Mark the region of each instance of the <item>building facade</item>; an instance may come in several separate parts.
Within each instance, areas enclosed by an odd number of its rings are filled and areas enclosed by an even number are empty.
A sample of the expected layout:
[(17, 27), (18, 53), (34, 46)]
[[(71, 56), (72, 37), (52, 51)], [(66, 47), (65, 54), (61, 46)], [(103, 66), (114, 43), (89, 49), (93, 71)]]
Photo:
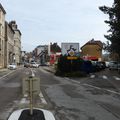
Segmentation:
[(4, 60), (5, 58), (5, 53), (4, 55), (5, 51), (4, 49), (5, 47), (5, 16), (6, 12), (1, 4), (0, 5), (0, 68), (4, 68), (5, 64)]
[(5, 63), (5, 67), (6, 67), (10, 64), (15, 62), (14, 59), (15, 55), (14, 50), (14, 35), (15, 33), (10, 25), (6, 22), (5, 23), (5, 61), (4, 59)]
[(42, 65), (43, 65), (47, 62), (48, 54), (48, 45), (40, 45), (36, 47), (35, 50), (35, 61), (36, 61)]
[(12, 21), (8, 24), (10, 25), (14, 32), (14, 61), (18, 66), (20, 64), (21, 60), (21, 33), (17, 26), (16, 21)]
[(83, 58), (86, 59), (90, 60), (94, 60), (99, 61), (97, 60), (101, 61), (102, 59), (102, 51), (103, 45), (101, 41), (96, 40), (92, 39), (93, 40), (88, 41), (86, 44), (81, 47), (82, 52), (81, 53)]

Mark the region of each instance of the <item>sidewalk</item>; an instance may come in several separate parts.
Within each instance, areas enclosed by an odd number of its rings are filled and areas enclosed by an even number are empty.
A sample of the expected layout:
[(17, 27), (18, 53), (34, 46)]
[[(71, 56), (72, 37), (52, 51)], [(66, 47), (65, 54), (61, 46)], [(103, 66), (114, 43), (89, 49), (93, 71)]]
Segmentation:
[(55, 69), (54, 66), (42, 66), (43, 69), (49, 72), (54, 73), (55, 73)]
[(1, 77), (9, 72), (10, 70), (6, 68), (2, 68), (2, 70), (0, 67), (0, 77)]
[(6, 68), (0, 68), (0, 72), (3, 72), (9, 70)]

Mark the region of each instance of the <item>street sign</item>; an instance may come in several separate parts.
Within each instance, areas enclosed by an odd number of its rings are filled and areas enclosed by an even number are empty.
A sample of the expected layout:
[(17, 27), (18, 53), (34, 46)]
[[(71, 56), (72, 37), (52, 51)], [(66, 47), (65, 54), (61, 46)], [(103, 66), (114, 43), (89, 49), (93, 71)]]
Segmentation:
[(34, 94), (35, 94), (39, 95), (40, 91), (40, 79), (38, 78), (32, 77), (34, 78), (24, 78), (22, 82), (22, 87), (23, 95), (28, 95), (29, 93), (30, 86), (30, 82), (28, 81), (32, 80), (33, 86), (32, 85), (33, 89)]
[(62, 51), (62, 55), (73, 56), (77, 56), (77, 55), (79, 52), (79, 43), (62, 43), (61, 45)]
[(70, 56), (66, 58), (69, 60), (76, 60), (78, 58), (74, 56)]

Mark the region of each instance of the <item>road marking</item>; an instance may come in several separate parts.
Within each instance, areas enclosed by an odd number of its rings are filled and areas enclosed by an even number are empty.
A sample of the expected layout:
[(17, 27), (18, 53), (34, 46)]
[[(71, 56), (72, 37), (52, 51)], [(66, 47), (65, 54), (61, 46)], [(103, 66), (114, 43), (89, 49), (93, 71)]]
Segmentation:
[(75, 83), (80, 84), (80, 82), (76, 80), (73, 80), (67, 77), (64, 77), (65, 79), (71, 81)]
[(29, 75), (29, 72), (26, 72), (26, 75)]
[(95, 75), (91, 75), (90, 78), (95, 78)]
[(27, 103), (28, 105), (29, 101), (25, 98), (23, 98), (20, 100), (20, 104), (24, 104)]
[(120, 93), (110, 90), (106, 90), (109, 92), (120, 95)]
[(104, 75), (101, 77), (104, 79), (108, 79), (108, 77)]
[(105, 89), (91, 85), (85, 83), (84, 85), (83, 83), (83, 85), (91, 87), (97, 89), (101, 90), (105, 90), (105, 91), (119, 95), (120, 95), (120, 93), (118, 92), (106, 89)]
[(39, 96), (41, 100), (41, 101), (43, 104), (47, 104), (47, 103), (41, 91), (39, 95)]
[(115, 79), (116, 80), (120, 80), (120, 78), (119, 77), (113, 76)]
[(96, 89), (100, 89), (102, 88), (98, 87), (88, 84), (84, 83), (83, 85), (95, 88)]
[(75, 80), (71, 80), (72, 82), (76, 82), (74, 83), (80, 84), (80, 82)]
[(36, 77), (35, 76), (33, 69), (30, 69), (32, 73), (32, 77)]
[(1, 79), (2, 79), (10, 74), (14, 72), (15, 71), (12, 71), (7, 74), (1, 77), (0, 78)]

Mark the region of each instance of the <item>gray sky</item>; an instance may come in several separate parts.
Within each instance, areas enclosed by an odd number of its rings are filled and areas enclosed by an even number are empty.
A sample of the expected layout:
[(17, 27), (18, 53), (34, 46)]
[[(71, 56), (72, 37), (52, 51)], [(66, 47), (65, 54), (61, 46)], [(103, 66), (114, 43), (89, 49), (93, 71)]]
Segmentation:
[(37, 46), (40, 45), (48, 44), (51, 42), (57, 42), (60, 46), (62, 41), (63, 42), (78, 42), (80, 43), (80, 47), (93, 38), (96, 40), (100, 40), (103, 42), (105, 42), (104, 34), (107, 34), (107, 30), (109, 29), (108, 25), (104, 23), (104, 19), (108, 19), (108, 16), (103, 14), (98, 8), (99, 6), (106, 5), (111, 6), (113, 2), (113, 0), (0, 0), (0, 1), (7, 13), (6, 15), (6, 19), (8, 22), (12, 20), (16, 20), (18, 27), (20, 30), (22, 34), (22, 50), (31, 51)]

